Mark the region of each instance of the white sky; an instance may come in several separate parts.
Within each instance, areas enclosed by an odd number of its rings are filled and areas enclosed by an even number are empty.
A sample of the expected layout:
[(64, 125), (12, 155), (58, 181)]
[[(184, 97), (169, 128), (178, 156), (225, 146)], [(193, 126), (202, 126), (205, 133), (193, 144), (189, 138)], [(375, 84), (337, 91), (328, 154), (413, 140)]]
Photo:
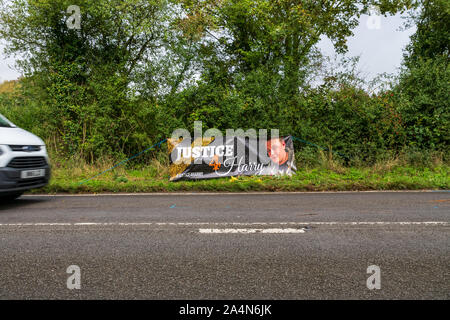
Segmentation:
[[(403, 19), (398, 15), (395, 16), (383, 17), (379, 17), (379, 25), (374, 18), (369, 20), (369, 16), (362, 16), (359, 25), (354, 31), (354, 36), (348, 39), (348, 44), (349, 50), (346, 56), (360, 56), (360, 59), (358, 68), (367, 79), (371, 79), (382, 72), (395, 73), (400, 65), (402, 60), (402, 51), (409, 42), (409, 37), (416, 31), (412, 28), (405, 31), (398, 30), (403, 24)], [(21, 74), (14, 69), (14, 58), (7, 59), (3, 53), (3, 46), (0, 45), (0, 82), (7, 80), (17, 79)], [(328, 39), (324, 39), (318, 44), (322, 51), (327, 55), (334, 56), (334, 50), (331, 43)]]
[(0, 83), (6, 80), (10, 80), (17, 79), (20, 75), (20, 73), (15, 70), (14, 69), (14, 59), (10, 58), (6, 58), (6, 57), (3, 52), (5, 46), (0, 44)]
[[(400, 14), (386, 17), (380, 16), (378, 25), (376, 18), (365, 15), (360, 18), (359, 26), (353, 32), (355, 35), (347, 40), (348, 48), (348, 52), (345, 56), (360, 56), (358, 68), (367, 79), (371, 79), (381, 73), (396, 73), (401, 64), (403, 57), (403, 51), (410, 40), (410, 36), (415, 32), (415, 28), (411, 28), (403, 31), (399, 30), (404, 25), (404, 20)], [(329, 39), (324, 39), (319, 43), (319, 47), (325, 54), (333, 56), (335, 53), (332, 43)]]

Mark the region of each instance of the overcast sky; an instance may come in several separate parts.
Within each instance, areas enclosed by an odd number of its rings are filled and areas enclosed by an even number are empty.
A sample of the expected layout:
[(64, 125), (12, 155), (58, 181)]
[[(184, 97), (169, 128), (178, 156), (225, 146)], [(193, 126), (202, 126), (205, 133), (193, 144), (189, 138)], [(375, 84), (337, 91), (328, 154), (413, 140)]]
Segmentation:
[[(348, 44), (349, 50), (347, 56), (360, 56), (359, 69), (363, 75), (370, 79), (381, 73), (395, 73), (400, 65), (402, 60), (402, 51), (409, 42), (409, 37), (416, 31), (412, 28), (402, 32), (398, 29), (403, 25), (403, 20), (399, 15), (386, 17), (376, 17), (362, 16), (359, 25), (354, 31), (354, 36), (348, 39)], [(17, 79), (21, 74), (14, 69), (14, 59), (10, 58), (7, 59), (3, 53), (3, 47), (0, 47), (0, 82), (7, 80)], [(319, 44), (319, 46), (325, 54), (334, 56), (334, 50), (331, 42), (327, 39), (323, 39)]]
[[(402, 61), (404, 49), (410, 40), (410, 36), (416, 31), (414, 27), (403, 31), (404, 19), (399, 15), (385, 17), (381, 16), (378, 17), (365, 15), (361, 17), (359, 25), (354, 31), (354, 36), (348, 39), (348, 46), (349, 50), (346, 56), (360, 56), (359, 66), (359, 70), (370, 79), (381, 73), (396, 73)], [(324, 39), (318, 44), (322, 51), (328, 55), (334, 55), (334, 50), (330, 40)]]

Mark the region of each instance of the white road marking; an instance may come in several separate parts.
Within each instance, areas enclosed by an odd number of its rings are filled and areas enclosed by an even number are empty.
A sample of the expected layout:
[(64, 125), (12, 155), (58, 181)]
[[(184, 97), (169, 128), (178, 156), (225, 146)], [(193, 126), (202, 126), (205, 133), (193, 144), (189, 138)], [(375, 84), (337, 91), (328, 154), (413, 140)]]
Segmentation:
[(0, 227), (10, 227), (33, 226), (204, 226), (208, 225), (221, 226), (301, 226), (301, 227), (318, 225), (329, 226), (386, 226), (407, 225), (440, 226), (450, 226), (450, 222), (438, 221), (424, 221), (388, 222), (384, 221), (372, 222), (340, 222), (337, 221), (333, 222), (104, 222), (61, 222), (49, 223), (51, 222), (35, 223), (30, 222), (26, 223), (0, 223)]
[(199, 233), (210, 234), (246, 234), (257, 233), (274, 234), (278, 234), (301, 233), (305, 233), (305, 229), (303, 228), (299, 229), (287, 228), (284, 229), (280, 228), (256, 229), (246, 228), (248, 229), (235, 229), (228, 228), (224, 229), (199, 229)]

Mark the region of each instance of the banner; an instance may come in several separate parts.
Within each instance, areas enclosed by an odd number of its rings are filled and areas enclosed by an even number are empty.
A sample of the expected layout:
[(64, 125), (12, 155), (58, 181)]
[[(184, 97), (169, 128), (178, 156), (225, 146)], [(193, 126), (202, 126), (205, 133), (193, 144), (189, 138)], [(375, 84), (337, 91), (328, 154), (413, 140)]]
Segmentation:
[(224, 137), (198, 138), (193, 142), (189, 139), (180, 140), (168, 139), (168, 147), (170, 159), (170, 181), (207, 179), (225, 177), (245, 175), (291, 175), (296, 171), (293, 141), (291, 136), (269, 139), (264, 139), (234, 136)]

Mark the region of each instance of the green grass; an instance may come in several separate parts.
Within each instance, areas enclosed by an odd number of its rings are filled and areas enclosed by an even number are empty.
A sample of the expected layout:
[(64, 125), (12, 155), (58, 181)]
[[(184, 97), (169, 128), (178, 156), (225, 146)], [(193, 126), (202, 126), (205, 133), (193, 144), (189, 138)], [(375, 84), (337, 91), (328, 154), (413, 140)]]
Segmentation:
[(108, 164), (93, 166), (84, 165), (79, 167), (54, 165), (51, 183), (45, 189), (31, 191), (37, 193), (57, 193), (146, 192), (180, 192), (184, 191), (229, 192), (264, 191), (322, 191), (375, 190), (416, 190), (423, 189), (446, 190), (450, 189), (450, 166), (441, 164), (429, 168), (425, 167), (416, 167), (391, 164), (380, 165), (368, 168), (323, 167), (311, 168), (301, 168), (291, 177), (264, 176), (252, 177), (223, 178), (207, 180), (174, 182), (168, 182), (168, 169), (155, 160), (147, 166), (140, 169), (128, 169), (121, 167), (115, 169), (86, 182), (81, 183), (106, 169)]

